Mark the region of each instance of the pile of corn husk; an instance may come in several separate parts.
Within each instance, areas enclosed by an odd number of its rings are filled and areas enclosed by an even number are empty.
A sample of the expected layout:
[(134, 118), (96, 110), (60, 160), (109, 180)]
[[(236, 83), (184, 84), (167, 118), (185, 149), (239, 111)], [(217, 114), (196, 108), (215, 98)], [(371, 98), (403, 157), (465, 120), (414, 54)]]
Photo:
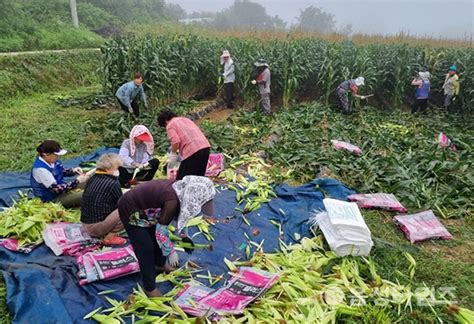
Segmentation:
[[(324, 250), (322, 237), (303, 238), (300, 243), (288, 246), (281, 242), (281, 251), (277, 253), (256, 252), (249, 261), (226, 262), (229, 269), (228, 275), (235, 275), (238, 266), (249, 266), (279, 274), (280, 278), (275, 285), (255, 302), (247, 307), (240, 316), (222, 316), (221, 323), (334, 323), (341, 320), (389, 323), (396, 321), (401, 316), (417, 308), (421, 300), (436, 318), (440, 307), (433, 305), (429, 290), (420, 292), (410, 285), (405, 285), (382, 278), (378, 273), (374, 262), (367, 258), (339, 258), (332, 252)], [(161, 298), (147, 298), (141, 289), (136, 289), (127, 302), (108, 299), (111, 307), (105, 310), (98, 309), (87, 315), (101, 323), (123, 323), (127, 317), (146, 322), (166, 322), (171, 318), (177, 322), (190, 323), (207, 321), (207, 319), (198, 319), (185, 314), (174, 302), (174, 298), (184, 282), (195, 282), (195, 278), (202, 278), (194, 268), (186, 266), (168, 275), (159, 275), (156, 282), (171, 281), (176, 287)], [(458, 319), (469, 318), (473, 312), (458, 307), (453, 312)], [(406, 278), (413, 278), (416, 264), (410, 254), (405, 255), (410, 264)], [(222, 278), (225, 274), (212, 278), (209, 273), (209, 282), (213, 284)]]
[(19, 200), (15, 201), (12, 207), (7, 208), (0, 213), (0, 237), (9, 237), (18, 239), (18, 248), (28, 244), (38, 244), (43, 241), (41, 232), (45, 229), (47, 223), (51, 223), (56, 221), (73, 222), (79, 221), (80, 217), (79, 211), (66, 210), (61, 204), (52, 202), (44, 203), (39, 198), (30, 199), (22, 194)]
[(266, 164), (264, 160), (260, 158), (248, 155), (243, 155), (236, 161), (231, 161), (228, 168), (220, 173), (219, 177), (228, 183), (227, 187), (228, 189), (236, 192), (236, 199), (238, 204), (245, 203), (243, 210), (235, 208), (245, 214), (256, 210), (260, 208), (262, 203), (266, 203), (276, 196), (272, 186), (269, 183), (271, 179), (267, 172), (265, 170), (271, 167), (270, 165)]

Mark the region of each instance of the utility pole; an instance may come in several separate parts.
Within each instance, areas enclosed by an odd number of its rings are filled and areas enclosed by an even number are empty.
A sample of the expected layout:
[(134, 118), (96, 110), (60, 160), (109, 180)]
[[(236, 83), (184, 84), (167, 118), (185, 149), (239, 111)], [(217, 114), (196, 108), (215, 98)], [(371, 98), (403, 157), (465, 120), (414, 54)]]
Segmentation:
[(72, 19), (73, 25), (76, 28), (80, 27), (79, 26), (79, 24), (77, 12), (76, 0), (70, 0), (70, 6)]

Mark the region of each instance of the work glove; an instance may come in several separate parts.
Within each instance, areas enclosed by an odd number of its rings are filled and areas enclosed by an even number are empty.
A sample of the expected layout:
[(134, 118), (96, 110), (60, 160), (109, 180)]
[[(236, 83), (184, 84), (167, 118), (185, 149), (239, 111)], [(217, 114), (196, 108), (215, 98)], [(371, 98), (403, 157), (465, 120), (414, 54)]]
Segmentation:
[(150, 165), (149, 162), (147, 162), (141, 165), (141, 169), (145, 170), (150, 169)]
[(194, 244), (191, 238), (190, 238), (186, 236), (182, 238), (182, 242), (192, 245), (192, 248), (184, 248), (185, 252), (189, 254), (193, 254), (192, 253), (194, 249)]
[(361, 101), (362, 100), (366, 99), (366, 97), (364, 96), (360, 96)]
[(177, 267), (179, 264), (179, 257), (175, 249), (168, 255), (166, 263), (170, 266), (173, 267)]
[(72, 171), (77, 174), (82, 174), (84, 173), (81, 167), (75, 167), (77, 168), (73, 168)]
[(168, 163), (176, 163), (178, 159), (178, 154), (176, 153), (171, 153), (173, 152), (169, 153), (167, 157), (168, 161)]
[(256, 80), (252, 80), (251, 83), (251, 84), (256, 85), (257, 83), (257, 81)]
[(140, 168), (141, 166), (141, 164), (134, 162), (133, 162), (129, 165), (133, 168)]
[(452, 101), (453, 102), (455, 102), (457, 98), (457, 96), (453, 96)]

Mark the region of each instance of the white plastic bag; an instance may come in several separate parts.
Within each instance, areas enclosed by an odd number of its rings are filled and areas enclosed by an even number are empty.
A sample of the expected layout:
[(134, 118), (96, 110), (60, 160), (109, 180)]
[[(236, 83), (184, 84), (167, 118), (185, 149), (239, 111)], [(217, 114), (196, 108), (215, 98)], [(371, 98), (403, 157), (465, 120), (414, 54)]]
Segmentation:
[(325, 237), (331, 249), (339, 256), (345, 256), (349, 255), (358, 256), (367, 256), (370, 252), (371, 248), (373, 244), (370, 231), (360, 213), (358, 206), (354, 203), (346, 202), (333, 199), (324, 199), (323, 201), (327, 212), (322, 212), (315, 215), (311, 221), (319, 226)]

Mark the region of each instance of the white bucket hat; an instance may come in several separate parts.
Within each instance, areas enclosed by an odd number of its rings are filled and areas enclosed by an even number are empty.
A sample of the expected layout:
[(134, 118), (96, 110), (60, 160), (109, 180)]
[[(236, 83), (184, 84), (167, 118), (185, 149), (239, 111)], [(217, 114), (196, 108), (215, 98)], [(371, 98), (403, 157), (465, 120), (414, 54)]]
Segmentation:
[(223, 52), (221, 56), (220, 57), (220, 63), (223, 64), (224, 64), (224, 58), (229, 57), (230, 59), (230, 52), (227, 50), (223, 50)]
[(363, 86), (365, 84), (365, 80), (364, 77), (359, 77), (354, 80), (356, 81), (354, 81), (357, 86)]
[[(177, 229), (180, 233), (184, 228), (189, 220), (199, 215), (201, 211), (205, 212), (202, 206), (211, 201), (214, 197), (216, 192), (212, 181), (206, 177), (198, 176), (185, 176), (182, 180), (176, 181), (172, 186), (178, 197), (180, 204), (180, 211), (177, 223)], [(212, 205), (208, 207), (212, 209)]]
[(419, 72), (418, 74), (420, 78), (421, 79), (425, 81), (428, 81), (430, 77), (430, 73), (427, 71), (423, 72), (424, 71)]
[(230, 52), (227, 50), (223, 50), (223, 52), (221, 56), (221, 58), (230, 57)]

